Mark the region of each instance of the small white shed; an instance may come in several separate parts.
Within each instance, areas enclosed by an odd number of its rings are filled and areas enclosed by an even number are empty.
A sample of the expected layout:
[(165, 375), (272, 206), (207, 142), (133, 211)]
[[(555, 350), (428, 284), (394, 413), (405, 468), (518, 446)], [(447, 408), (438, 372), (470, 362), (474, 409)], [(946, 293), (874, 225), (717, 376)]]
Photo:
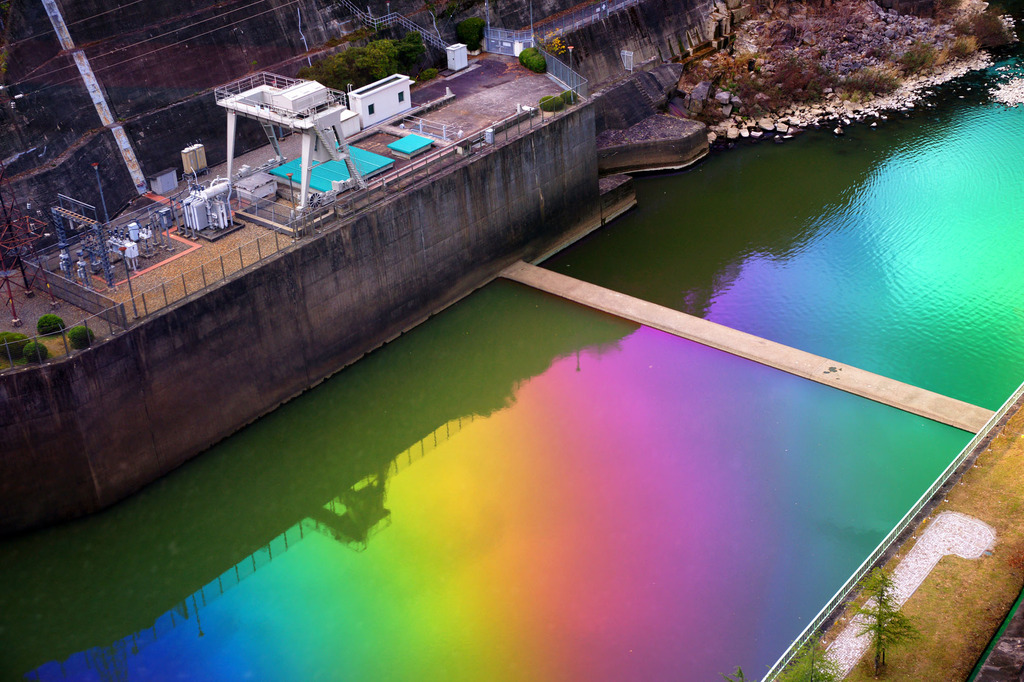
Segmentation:
[(446, 47), (447, 57), (447, 66), (450, 71), (458, 71), (468, 66), (468, 53), (466, 44), (453, 44)]
[(411, 108), (410, 88), (412, 80), (404, 74), (395, 74), (352, 91), (348, 93), (349, 108), (358, 114), (361, 128), (365, 128), (390, 118)]

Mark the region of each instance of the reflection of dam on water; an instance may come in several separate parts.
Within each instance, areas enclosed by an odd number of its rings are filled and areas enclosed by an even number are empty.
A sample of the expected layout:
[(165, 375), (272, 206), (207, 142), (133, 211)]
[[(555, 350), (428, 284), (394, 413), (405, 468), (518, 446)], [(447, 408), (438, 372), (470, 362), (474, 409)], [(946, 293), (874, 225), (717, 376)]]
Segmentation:
[[(100, 650), (153, 631), (169, 632), (182, 625), (181, 609), (195, 597), (199, 608), (236, 574), (243, 579), (285, 552), (284, 542), (311, 531), (358, 552), (391, 523), (384, 503), (387, 480), (423, 459), (475, 420), (507, 406), (518, 384), (544, 371), (554, 359), (587, 347), (600, 348), (614, 344), (638, 326), (609, 316), (598, 316), (572, 304), (558, 301), (541, 311), (543, 322), (537, 334), (525, 337), (515, 333), (517, 322), (536, 307), (531, 296), (507, 296), (516, 285), (478, 292), (475, 303), (464, 304), (414, 332), (430, 350), (429, 357), (391, 354), (385, 364), (371, 356), (347, 371), (349, 386), (330, 380), (317, 390), (322, 394), (360, 392), (360, 399), (339, 416), (331, 409), (332, 400), (315, 402), (312, 412), (301, 407), (310, 397), (301, 397), (281, 409), (295, 413), (295, 437), (270, 443), (274, 458), (249, 450), (228, 456), (205, 456), (184, 468), (202, 467), (184, 494), (171, 491), (173, 477), (154, 484), (148, 492), (167, 506), (159, 519), (136, 515), (133, 499), (103, 515), (113, 527), (99, 538), (85, 529), (70, 536), (63, 552), (73, 552), (88, 567), (53, 585), (49, 604), (23, 602), (13, 587), (28, 580), (48, 558), (21, 552), (3, 567), (8, 580), (0, 584), (0, 631), (20, 632), (17, 659), (25, 671), (75, 658), (78, 652)], [(98, 611), (131, 614), (129, 627), (89, 617)], [(319, 432), (319, 423), (344, 423), (344, 440)], [(149, 522), (183, 530), (164, 536), (146, 529)], [(161, 565), (160, 580), (153, 582), (144, 566)], [(388, 413), (389, 428), (378, 430), (379, 414)], [(495, 357), (492, 349), (504, 345), (508, 351)], [(37, 630), (25, 626), (32, 622), (50, 624)], [(58, 527), (43, 534), (68, 532), (69, 527)], [(281, 419), (277, 412), (263, 421)]]
[(391, 525), (390, 512), (385, 506), (387, 481), (432, 452), (462, 430), (463, 423), (472, 423), (474, 416), (448, 421), (394, 458), (384, 471), (369, 474), (335, 497), (239, 561), (212, 580), (187, 596), (178, 604), (157, 618), (152, 625), (110, 644), (74, 654), (65, 661), (47, 663), (28, 675), (32, 679), (79, 679), (86, 669), (93, 671), (105, 682), (127, 680), (127, 659), (129, 655), (137, 655), (148, 646), (180, 627), (193, 627), (197, 637), (204, 637), (201, 612), (204, 608), (285, 553), (312, 533), (326, 537), (356, 552), (364, 551), (372, 537)]

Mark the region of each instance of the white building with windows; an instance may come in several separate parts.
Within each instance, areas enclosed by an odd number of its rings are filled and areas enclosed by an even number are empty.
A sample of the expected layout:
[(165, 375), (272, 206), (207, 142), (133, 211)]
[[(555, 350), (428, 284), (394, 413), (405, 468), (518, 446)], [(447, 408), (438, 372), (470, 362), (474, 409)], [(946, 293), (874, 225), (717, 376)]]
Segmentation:
[(403, 74), (395, 74), (349, 92), (348, 99), (349, 109), (359, 115), (360, 124), (363, 129), (411, 109), (411, 101), (410, 90), (412, 79)]

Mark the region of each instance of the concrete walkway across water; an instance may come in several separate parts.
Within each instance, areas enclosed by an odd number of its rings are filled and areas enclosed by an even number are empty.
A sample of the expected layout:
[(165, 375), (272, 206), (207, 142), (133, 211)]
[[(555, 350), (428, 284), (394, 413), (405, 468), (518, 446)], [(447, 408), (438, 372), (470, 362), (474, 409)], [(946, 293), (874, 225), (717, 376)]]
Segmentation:
[(519, 261), (505, 270), (501, 276), (610, 314), (690, 340), (802, 377), (974, 433), (980, 431), (994, 413), (990, 410), (846, 365), (725, 326)]

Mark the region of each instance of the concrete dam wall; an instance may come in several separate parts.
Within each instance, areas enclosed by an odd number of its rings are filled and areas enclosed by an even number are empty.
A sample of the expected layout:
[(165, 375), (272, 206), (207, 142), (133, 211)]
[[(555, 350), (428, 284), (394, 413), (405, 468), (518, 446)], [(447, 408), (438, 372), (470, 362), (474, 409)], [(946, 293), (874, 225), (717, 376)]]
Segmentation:
[(600, 223), (601, 204), (597, 174), (593, 106), (587, 104), (485, 154), (474, 155), (353, 220), (302, 241), (196, 297), (186, 299), (141, 324), (67, 360), (0, 374), (0, 401), (4, 406), (0, 433), (0, 533), (76, 517), (114, 503), (331, 374), (485, 282), (515, 259), (536, 257), (564, 239), (575, 225)]
[[(105, 0), (46, 0), (64, 20), (66, 31), (63, 44), (42, 0), (13, 2), (6, 23), (7, 72), (1, 77), (7, 88), (0, 92), (0, 153), (18, 200), (46, 210), (58, 190), (98, 206), (99, 198), (91, 163), (100, 162), (107, 204), (113, 210), (123, 207), (139, 192), (114, 142), (111, 127), (122, 126), (143, 176), (181, 165), (179, 150), (196, 141), (204, 142), (211, 165), (225, 159), (225, 118), (208, 89), (258, 70), (271, 70), (292, 76), (305, 61), (305, 55), (354, 26), (344, 7), (331, 0), (267, 0), (255, 6), (250, 0), (189, 0), (177, 3), (147, 0), (123, 4)], [(688, 29), (705, 24), (711, 0), (645, 0), (640, 4), (572, 34), (569, 39), (576, 47), (576, 66), (595, 84), (625, 76), (619, 56), (620, 49), (634, 50), (636, 63), (652, 58), (668, 60), (678, 53)], [(531, 3), (526, 0), (490, 4), (492, 25), (521, 29), (529, 25)], [(87, 58), (110, 112), (111, 121), (102, 121), (75, 62), (76, 55)], [(439, 10), (436, 24), (444, 39), (454, 41), (457, 21), (485, 13), (482, 2), (448, 14)], [(432, 31), (434, 19), (419, 1), (395, 0), (390, 6)], [(574, 0), (541, 0), (533, 3), (533, 17), (538, 21), (576, 6)], [(239, 127), (237, 150), (242, 153), (265, 142), (261, 129), (245, 121)], [(375, 14), (384, 14), (387, 4), (378, 0), (368, 4)]]

